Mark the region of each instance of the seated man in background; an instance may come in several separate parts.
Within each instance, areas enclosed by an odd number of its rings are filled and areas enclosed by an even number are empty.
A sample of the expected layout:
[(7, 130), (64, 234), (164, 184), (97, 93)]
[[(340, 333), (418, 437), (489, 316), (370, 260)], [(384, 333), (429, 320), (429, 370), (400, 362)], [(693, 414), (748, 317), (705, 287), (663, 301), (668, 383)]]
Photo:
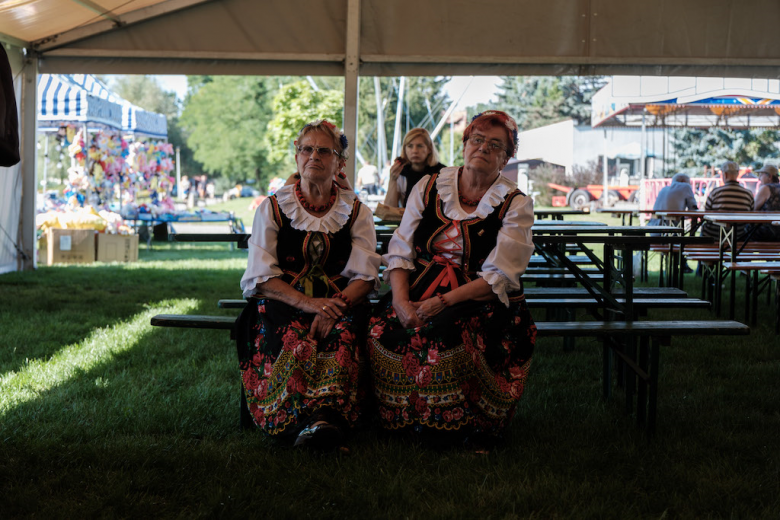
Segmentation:
[[(682, 173), (678, 173), (672, 179), (671, 184), (661, 189), (657, 197), (653, 207), (653, 211), (676, 211), (697, 210), (698, 206), (692, 189), (690, 177), (686, 174)], [(648, 225), (660, 225), (664, 223), (661, 218), (654, 218), (648, 221)], [(685, 273), (693, 272), (686, 262), (683, 268)], [(677, 225), (678, 220), (673, 220), (668, 224)], [(651, 234), (656, 236), (659, 234)]]
[[(752, 193), (738, 183), (739, 166), (734, 162), (726, 160), (721, 167), (723, 174), (724, 184), (713, 189), (709, 195), (705, 204), (705, 212), (742, 212), (754, 210), (754, 199)], [(702, 226), (701, 236), (718, 238), (720, 226), (706, 221)], [(746, 232), (744, 225), (736, 227), (736, 235), (738, 240), (743, 239)]]
[[(780, 177), (777, 167), (771, 164), (765, 164), (762, 168), (755, 172), (760, 180), (760, 187), (757, 192), (755, 199), (755, 207), (758, 212), (780, 212)], [(780, 226), (776, 226), (768, 224), (755, 225), (756, 228), (751, 237), (751, 240), (762, 241), (780, 241)], [(750, 231), (754, 225), (748, 225), (747, 231)]]

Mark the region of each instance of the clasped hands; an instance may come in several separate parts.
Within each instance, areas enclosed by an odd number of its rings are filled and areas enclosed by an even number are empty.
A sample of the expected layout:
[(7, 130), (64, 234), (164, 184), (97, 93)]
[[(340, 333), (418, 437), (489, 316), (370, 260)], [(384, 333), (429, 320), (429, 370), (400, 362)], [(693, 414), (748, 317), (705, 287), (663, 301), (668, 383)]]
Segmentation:
[(393, 306), (397, 316), (402, 324), (405, 328), (416, 328), (421, 327), (429, 320), (438, 314), (446, 308), (445, 303), (439, 298), (435, 296), (421, 302), (413, 302), (408, 300), (400, 301), (394, 301)]
[(310, 342), (325, 338), (331, 331), (336, 323), (343, 315), (347, 307), (347, 303), (338, 298), (309, 298), (305, 311), (316, 315), (312, 323), (310, 332), (307, 338)]

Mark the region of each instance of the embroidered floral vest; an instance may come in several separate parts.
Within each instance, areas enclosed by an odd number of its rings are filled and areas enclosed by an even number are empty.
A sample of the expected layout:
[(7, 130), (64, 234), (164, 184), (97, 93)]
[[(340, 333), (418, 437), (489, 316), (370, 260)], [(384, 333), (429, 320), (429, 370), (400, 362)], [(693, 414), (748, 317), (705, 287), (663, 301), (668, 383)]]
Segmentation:
[[(479, 270), (496, 244), (498, 233), (502, 225), (502, 220), (514, 197), (522, 194), (519, 190), (515, 190), (507, 195), (501, 204), (493, 208), (492, 212), (484, 219), (476, 217), (461, 221), (463, 240), (462, 260), (458, 275), (459, 283), (465, 283), (476, 278)], [(433, 258), (437, 253), (434, 249), (434, 238), (451, 225), (452, 220), (446, 217), (443, 210), (444, 204), (439, 195), (436, 185), (437, 173), (428, 180), (423, 196), (425, 207), (422, 213), (422, 217), (413, 238), (413, 244), (416, 254), (415, 263), (416, 269), (410, 276), (410, 287), (414, 288), (418, 281), (429, 276), (429, 271), (437, 268)]]
[[(340, 275), (344, 269), (350, 256), (352, 247), (351, 229), (358, 214), (361, 203), (356, 199), (353, 204), (352, 210), (348, 222), (340, 229), (334, 233), (309, 232), (293, 228), (291, 221), (279, 208), (277, 199), (275, 195), (271, 197), (274, 219), (279, 227), (276, 253), (280, 268), (283, 272), (281, 279), (293, 287), (313, 297), (330, 297), (346, 288), (350, 280)], [(323, 253), (315, 263), (309, 252), (309, 244), (318, 234), (323, 242)]]

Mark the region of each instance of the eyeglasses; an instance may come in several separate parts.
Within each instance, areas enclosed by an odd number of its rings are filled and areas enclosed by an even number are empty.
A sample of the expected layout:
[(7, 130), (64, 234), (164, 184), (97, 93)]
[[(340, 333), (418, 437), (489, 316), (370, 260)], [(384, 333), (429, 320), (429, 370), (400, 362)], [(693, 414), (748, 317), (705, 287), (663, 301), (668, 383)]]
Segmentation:
[(299, 146), (297, 148), (298, 153), (304, 156), (310, 156), (316, 151), (321, 158), (325, 158), (329, 157), (334, 154), (337, 156), (341, 155), (334, 149), (326, 147)]
[(475, 135), (471, 135), (468, 139), (468, 141), (478, 148), (482, 146), (483, 144), (487, 144), (488, 150), (491, 152), (506, 151), (506, 145), (499, 141), (488, 141), (482, 136)]

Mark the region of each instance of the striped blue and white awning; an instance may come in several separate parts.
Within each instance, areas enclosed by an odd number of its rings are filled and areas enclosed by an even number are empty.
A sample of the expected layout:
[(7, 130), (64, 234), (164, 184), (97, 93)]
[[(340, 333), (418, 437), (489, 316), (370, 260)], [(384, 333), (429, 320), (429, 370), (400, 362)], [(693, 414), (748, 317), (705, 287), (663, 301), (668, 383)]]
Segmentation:
[(38, 112), (39, 130), (56, 130), (62, 123), (74, 123), (97, 124), (118, 130), (122, 130), (122, 105), (90, 93), (81, 87), (65, 80), (60, 75), (40, 74), (38, 81)]
[(123, 131), (138, 136), (142, 135), (157, 138), (167, 138), (167, 118), (162, 114), (147, 111), (121, 98), (108, 89), (104, 83), (94, 76), (89, 74), (72, 74), (67, 76), (69, 81), (80, 86), (91, 93), (119, 104), (123, 105), (122, 120)]
[(163, 139), (167, 138), (167, 120), (164, 115), (146, 111), (121, 98), (112, 92), (96, 77), (86, 74), (75, 74), (57, 75), (41, 74), (39, 78), (38, 90), (39, 100), (39, 128), (45, 130), (54, 123), (77, 122), (99, 123), (139, 137), (144, 136)]

